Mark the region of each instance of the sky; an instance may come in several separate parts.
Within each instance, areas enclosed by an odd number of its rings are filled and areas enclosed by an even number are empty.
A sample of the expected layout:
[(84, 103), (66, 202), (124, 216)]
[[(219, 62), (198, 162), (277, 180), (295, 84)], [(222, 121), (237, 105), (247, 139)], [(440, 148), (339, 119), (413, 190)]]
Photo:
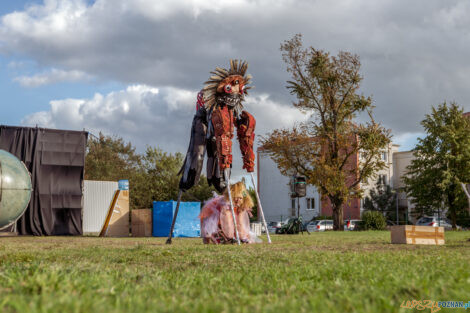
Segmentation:
[[(400, 151), (412, 149), (418, 137), (424, 136), (420, 123), (433, 107), (444, 101), (454, 101), (470, 112), (468, 80), (470, 69), (468, 54), (470, 50), (470, 2), (463, 0), (385, 0), (381, 1), (351, 0), (328, 1), (324, 0), (231, 0), (16, 0), (0, 1), (0, 124), (81, 130), (121, 137), (143, 151), (146, 146), (156, 146), (168, 152), (185, 152), (189, 141), (189, 132), (195, 109), (196, 94), (216, 66), (227, 67), (230, 57), (248, 61), (255, 88), (246, 99), (245, 108), (257, 118), (257, 135), (263, 135), (276, 128), (289, 127), (308, 118), (291, 106), (294, 100), (285, 87), (289, 77), (279, 49), (281, 43), (300, 32), (305, 45), (337, 54), (341, 50), (351, 52), (360, 56), (363, 79), (360, 92), (373, 98), (375, 120), (391, 130), (394, 143), (401, 144)], [(240, 154), (234, 142), (234, 171), (241, 174)]]

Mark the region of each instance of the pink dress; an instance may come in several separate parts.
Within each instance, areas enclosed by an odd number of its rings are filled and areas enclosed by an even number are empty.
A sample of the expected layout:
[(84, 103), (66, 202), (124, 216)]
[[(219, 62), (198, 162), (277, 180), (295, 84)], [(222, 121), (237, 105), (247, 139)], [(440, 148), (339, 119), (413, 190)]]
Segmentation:
[[(204, 243), (226, 243), (233, 242), (236, 238), (233, 220), (229, 202), (225, 200), (224, 196), (217, 196), (207, 202), (204, 206), (200, 214), (201, 224), (201, 235), (203, 238)], [(245, 243), (251, 243), (255, 242), (255, 238), (250, 233), (250, 219), (251, 209), (240, 210), (239, 208), (235, 207), (235, 211), (239, 235), (240, 240)]]

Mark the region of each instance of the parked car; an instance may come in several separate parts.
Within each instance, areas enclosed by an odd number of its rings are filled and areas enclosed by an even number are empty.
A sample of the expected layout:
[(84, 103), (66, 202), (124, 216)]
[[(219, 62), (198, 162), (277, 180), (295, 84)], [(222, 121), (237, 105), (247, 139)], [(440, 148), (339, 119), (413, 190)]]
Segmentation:
[[(447, 230), (453, 229), (452, 228), (452, 224), (449, 220), (445, 218), (431, 217), (422, 217), (416, 222), (415, 226), (422, 226), (443, 227)], [(461, 229), (461, 226), (456, 225), (457, 229)]]
[(358, 220), (353, 219), (349, 220), (345, 220), (344, 223), (344, 230), (347, 231), (357, 230), (358, 225), (362, 222), (362, 220)]
[(323, 231), (328, 230), (332, 230), (333, 228), (333, 221), (331, 220), (316, 220), (318, 221), (313, 221), (306, 225), (308, 226), (306, 227), (309, 232)]
[(308, 224), (309, 224), (313, 221), (305, 221), (307, 222), (303, 222), (302, 227), (302, 231), (307, 231), (307, 228)]
[(282, 226), (282, 222), (280, 221), (272, 221), (267, 224), (268, 232), (271, 233), (275, 233), (277, 229), (281, 227)]
[(316, 220), (312, 221), (310, 221), (306, 223), (304, 227), (306, 231), (311, 232), (315, 230), (313, 229), (315, 229), (317, 225), (320, 221)]

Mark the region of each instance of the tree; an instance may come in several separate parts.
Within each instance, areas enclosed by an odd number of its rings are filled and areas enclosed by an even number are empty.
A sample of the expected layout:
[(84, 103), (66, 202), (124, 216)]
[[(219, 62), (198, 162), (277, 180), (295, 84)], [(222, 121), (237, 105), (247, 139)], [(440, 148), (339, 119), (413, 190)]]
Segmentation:
[[(303, 49), (301, 35), (298, 34), (281, 45), (282, 56), (287, 65), (287, 71), (291, 74), (292, 80), (287, 82), (287, 87), (298, 100), (292, 104), (301, 111), (310, 115), (308, 122), (294, 126), (292, 129), (282, 129), (274, 130), (261, 140), (263, 147), (277, 164), (282, 174), (287, 175), (298, 174), (305, 175), (309, 184), (316, 186), (320, 193), (332, 203), (335, 230), (343, 230), (343, 204), (353, 197), (360, 197), (362, 193), (359, 183), (364, 182), (378, 170), (384, 168), (385, 164), (380, 157), (380, 153), (390, 143), (390, 132), (375, 122), (372, 116), (372, 98), (357, 94), (362, 78), (359, 73), (360, 65), (359, 57), (346, 52), (340, 52), (336, 57), (312, 47)], [(367, 123), (353, 122), (359, 113), (367, 113), (370, 119)], [(360, 161), (356, 161), (360, 152)]]
[(258, 204), (256, 194), (256, 190), (252, 187), (250, 186), (248, 190), (248, 192), (253, 201), (254, 205), (252, 211), (253, 216), (249, 220), (255, 222), (258, 221)]
[(123, 138), (106, 136), (101, 133), (100, 132), (99, 137), (90, 136), (87, 145), (87, 150), (85, 162), (85, 179), (90, 180), (104, 180), (115, 181), (121, 179), (132, 179), (136, 171), (139, 167), (141, 158), (136, 152), (134, 147), (129, 143), (124, 142)]
[(455, 103), (444, 103), (432, 108), (432, 113), (427, 115), (421, 123), (426, 133), (426, 138), (418, 138), (418, 143), (413, 150), (414, 159), (407, 168), (408, 171), (404, 178), (406, 192), (415, 206), (415, 210), (421, 215), (434, 213), (447, 209), (455, 229), (457, 217), (467, 204), (467, 200), (460, 183), (470, 181), (470, 122), (463, 114), (463, 110)]
[(369, 191), (369, 196), (364, 197), (364, 209), (370, 211), (377, 211), (383, 213), (381, 214), (391, 220), (393, 216), (397, 217), (392, 213), (396, 211), (396, 205), (397, 195), (388, 184), (384, 184), (384, 182), (379, 178), (376, 183), (375, 188)]

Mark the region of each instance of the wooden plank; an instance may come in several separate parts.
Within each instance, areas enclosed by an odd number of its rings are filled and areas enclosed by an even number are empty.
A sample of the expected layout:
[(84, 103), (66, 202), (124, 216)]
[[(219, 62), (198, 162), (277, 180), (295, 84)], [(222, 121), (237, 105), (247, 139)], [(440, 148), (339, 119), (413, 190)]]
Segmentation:
[(152, 211), (149, 209), (133, 209), (131, 212), (131, 230), (132, 236), (137, 237), (150, 237), (152, 234)]
[(407, 240), (407, 244), (413, 244), (432, 245), (444, 245), (445, 243), (446, 242), (442, 239), (432, 239), (414, 238), (408, 238)]
[(115, 205), (116, 205), (119, 194), (119, 190), (117, 190), (114, 195), (113, 199), (108, 210), (108, 212), (104, 223), (101, 231), (99, 235), (101, 237), (105, 236), (110, 221), (113, 214), (113, 212)]
[(125, 237), (129, 236), (129, 190), (117, 190), (110, 207), (108, 213), (105, 223), (101, 232), (99, 236)]
[(427, 238), (432, 239), (437, 238), (444, 239), (444, 234), (436, 233), (423, 232), (419, 232), (405, 231), (405, 235), (406, 237), (415, 238)]
[(129, 214), (129, 190), (120, 190), (118, 198), (112, 214), (106, 234), (106, 236), (115, 237), (127, 237), (130, 235)]

